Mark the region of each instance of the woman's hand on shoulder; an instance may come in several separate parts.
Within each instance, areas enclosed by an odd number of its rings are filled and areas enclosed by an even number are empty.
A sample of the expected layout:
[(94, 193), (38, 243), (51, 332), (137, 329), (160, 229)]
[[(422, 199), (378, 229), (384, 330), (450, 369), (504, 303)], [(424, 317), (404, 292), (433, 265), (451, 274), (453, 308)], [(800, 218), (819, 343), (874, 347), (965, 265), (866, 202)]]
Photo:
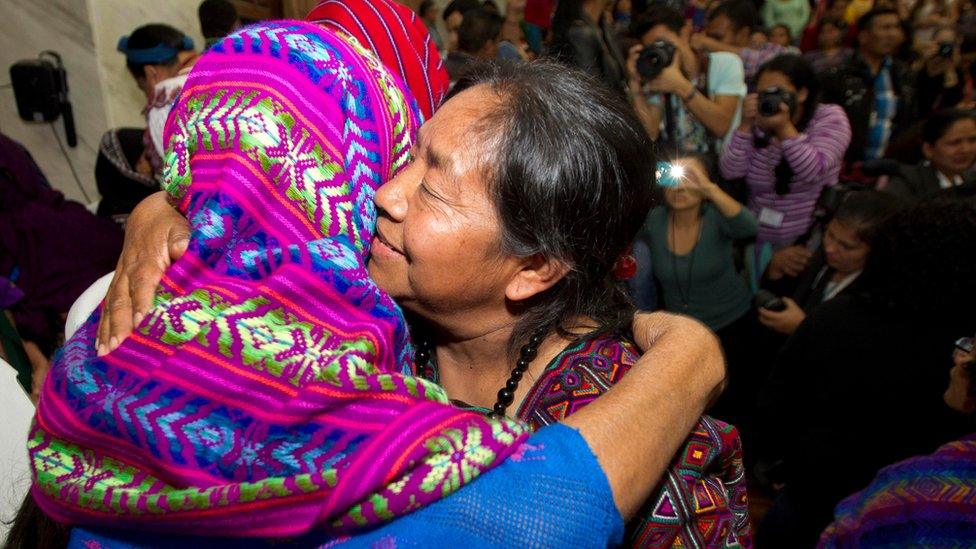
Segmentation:
[(166, 193), (158, 192), (148, 197), (139, 204), (128, 218), (123, 249), (117, 265), (115, 274), (105, 298), (98, 331), (97, 348), (99, 356), (112, 351), (131, 333), (152, 306), (155, 291), (166, 269), (186, 251), (190, 234), (190, 227), (186, 219), (169, 204)]

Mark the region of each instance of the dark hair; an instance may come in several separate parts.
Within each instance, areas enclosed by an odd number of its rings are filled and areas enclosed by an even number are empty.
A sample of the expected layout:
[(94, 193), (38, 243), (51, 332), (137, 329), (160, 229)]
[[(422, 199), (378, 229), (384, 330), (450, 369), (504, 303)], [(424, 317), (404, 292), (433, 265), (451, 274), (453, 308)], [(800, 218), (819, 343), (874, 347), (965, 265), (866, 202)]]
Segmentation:
[(972, 250), (976, 250), (976, 208), (965, 200), (940, 198), (916, 203), (895, 213), (882, 226), (872, 245), (872, 250), (863, 275), (866, 289), (875, 304), (893, 312), (918, 316), (919, 322), (944, 333), (973, 329), (973, 311), (976, 306), (976, 261), (972, 261)]
[(503, 20), (498, 14), (482, 8), (465, 12), (463, 21), (458, 30), (458, 50), (472, 54), (479, 51), (490, 41), (496, 40), (501, 30)]
[(639, 40), (645, 34), (656, 26), (663, 25), (675, 33), (680, 33), (685, 24), (685, 19), (682, 13), (671, 7), (664, 5), (660, 5), (645, 13), (636, 20), (630, 29), (632, 37)]
[(28, 492), (10, 526), (3, 549), (47, 549), (68, 547), (70, 535), (70, 527), (54, 520), (43, 512), (34, 500), (32, 494)]
[(425, 17), (427, 13), (430, 9), (434, 7), (434, 4), (433, 0), (423, 0), (419, 5), (417, 9), (417, 13), (421, 18)]
[(478, 130), (493, 145), (487, 162), (489, 183), (502, 228), (502, 250), (521, 258), (538, 254), (563, 261), (570, 267), (569, 273), (547, 291), (529, 300), (513, 333), (510, 349), (538, 330), (555, 330), (568, 337), (568, 323), (579, 317), (589, 317), (597, 323), (596, 331), (622, 333), (629, 328), (634, 306), (611, 273), (615, 263), (635, 237), (652, 204), (654, 156), (652, 143), (630, 106), (589, 75), (555, 62), (546, 60), (519, 64), (494, 62), (479, 65), (458, 81), (452, 93), (485, 84), (498, 98), (484, 107), (486, 114)]
[(724, 16), (728, 18), (733, 26), (733, 30), (737, 32), (744, 27), (751, 30), (757, 27), (759, 17), (755, 4), (750, 0), (725, 0), (716, 6), (708, 15), (708, 20), (711, 21), (720, 16)]
[(922, 126), (921, 133), (923, 143), (933, 144), (944, 136), (954, 124), (960, 121), (967, 120), (976, 121), (976, 113), (970, 110), (955, 108), (938, 111), (932, 114), (925, 121)]
[(835, 220), (853, 229), (858, 239), (867, 244), (872, 246), (883, 224), (896, 212), (903, 206), (903, 202), (897, 197), (891, 194), (873, 190), (859, 190), (850, 192), (845, 196), (834, 215)]
[(553, 15), (551, 27), (552, 31), (552, 49), (557, 49), (564, 44), (566, 35), (571, 26), (583, 17), (582, 0), (560, 0)]
[(174, 53), (172, 57), (157, 63), (135, 63), (127, 62), (127, 67), (131, 74), (137, 79), (145, 77), (145, 66), (150, 65), (172, 65), (176, 63), (178, 58), (178, 52), (185, 50), (185, 34), (170, 26), (163, 24), (148, 24), (135, 29), (128, 37), (126, 49), (150, 49), (162, 45), (172, 49)]
[(239, 18), (236, 10), (232, 3), (228, 0), (205, 0), (199, 5), (198, 12), (198, 16), (203, 37), (208, 39), (213, 38), (221, 38), (231, 33), (239, 22)]
[(464, 15), (469, 11), (480, 8), (482, 4), (477, 0), (452, 0), (444, 9), (442, 13), (442, 18), (446, 21), (454, 12), (458, 12)]
[[(806, 89), (808, 93), (807, 99), (802, 104), (803, 114), (797, 125), (797, 130), (803, 132), (814, 115), (820, 101), (820, 81), (810, 63), (800, 55), (792, 54), (782, 54), (771, 59), (759, 67), (755, 76), (755, 82), (764, 72), (778, 72), (784, 74), (797, 89)], [(788, 194), (790, 185), (795, 174), (792, 168), (784, 155), (775, 169), (776, 182), (775, 187), (776, 193), (780, 195)], [(769, 140), (768, 135), (766, 139), (758, 139), (756, 145), (761, 148), (768, 146)]]
[[(856, 25), (859, 33), (868, 30), (871, 26), (875, 18), (886, 15), (893, 15), (898, 16), (898, 12), (894, 9), (890, 8), (873, 8), (858, 19)], [(919, 3), (924, 3), (923, 1)]]
[(788, 37), (792, 38), (792, 33), (789, 26), (788, 26), (784, 24), (777, 24), (771, 27), (770, 28), (770, 33), (774, 30), (780, 28), (785, 29)]
[[(715, 155), (707, 153), (688, 152), (676, 151), (666, 146), (667, 151), (658, 153), (658, 157), (670, 163), (674, 163), (683, 159), (690, 159), (698, 163), (701, 167), (710, 181), (716, 182), (721, 181), (721, 176)], [(670, 208), (670, 204), (666, 203), (666, 193), (667, 187), (655, 185), (652, 195), (655, 203), (663, 203), (666, 207)]]
[(822, 30), (823, 26), (828, 25), (833, 26), (839, 30), (846, 29), (846, 24), (842, 19), (828, 17), (823, 19), (820, 23), (820, 29), (817, 31)]

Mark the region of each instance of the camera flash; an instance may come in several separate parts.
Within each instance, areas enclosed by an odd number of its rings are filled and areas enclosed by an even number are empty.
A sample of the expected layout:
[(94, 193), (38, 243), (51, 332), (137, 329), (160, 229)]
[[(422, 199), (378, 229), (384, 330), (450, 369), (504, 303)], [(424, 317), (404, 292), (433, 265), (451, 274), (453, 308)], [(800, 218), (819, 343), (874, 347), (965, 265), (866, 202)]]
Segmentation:
[(676, 179), (680, 179), (684, 176), (685, 170), (684, 166), (674, 163), (672, 165), (670, 175)]

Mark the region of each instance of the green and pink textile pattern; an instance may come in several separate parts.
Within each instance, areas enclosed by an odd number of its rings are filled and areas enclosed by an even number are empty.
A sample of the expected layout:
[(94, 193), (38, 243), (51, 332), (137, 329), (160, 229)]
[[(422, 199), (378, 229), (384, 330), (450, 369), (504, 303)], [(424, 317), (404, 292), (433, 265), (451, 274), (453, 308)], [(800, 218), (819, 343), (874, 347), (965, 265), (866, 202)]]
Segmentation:
[(444, 497), (515, 452), (528, 433), (525, 425), (452, 408), (438, 385), (407, 375), (412, 357), (405, 320), (396, 304), (370, 281), (365, 268), (375, 219), (374, 192), (404, 166), (421, 119), (406, 86), (353, 38), (340, 31), (300, 22), (278, 22), (249, 27), (219, 42), (197, 63), (167, 124), (165, 186), (178, 210), (189, 218), (193, 232), (188, 252), (166, 272), (151, 311), (122, 346), (100, 359), (94, 354), (97, 312), (63, 349), (46, 381), (28, 446), (34, 471), (33, 497), (47, 515), (66, 523), (220, 536), (278, 537), (299, 535), (316, 527), (347, 532), (390, 520)]

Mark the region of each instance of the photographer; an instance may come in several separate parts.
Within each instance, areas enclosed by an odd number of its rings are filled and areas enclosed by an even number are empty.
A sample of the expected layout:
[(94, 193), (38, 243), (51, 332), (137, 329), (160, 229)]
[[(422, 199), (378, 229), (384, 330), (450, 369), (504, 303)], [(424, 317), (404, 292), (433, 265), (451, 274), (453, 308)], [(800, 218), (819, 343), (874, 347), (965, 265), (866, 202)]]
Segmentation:
[(647, 13), (636, 24), (634, 30), (641, 43), (630, 50), (627, 63), (628, 85), (631, 101), (648, 133), (654, 140), (667, 142), (681, 153), (719, 153), (722, 142), (737, 124), (741, 101), (746, 91), (741, 61), (735, 55), (722, 52), (697, 56), (690, 46), (687, 39), (690, 28), (677, 10), (662, 6)]
[(838, 208), (834, 216), (827, 225), (821, 246), (813, 254), (805, 269), (796, 276), (787, 275), (783, 270), (768, 269), (762, 285), (776, 296), (792, 296), (782, 298), (783, 309), (779, 311), (764, 307), (759, 308), (759, 321), (769, 329), (782, 334), (792, 334), (808, 315), (822, 303), (857, 288), (857, 281), (867, 262), (872, 242), (881, 226), (897, 209), (901, 201), (890, 195), (875, 190), (850, 192)]
[(961, 55), (956, 30), (951, 27), (943, 27), (936, 30), (931, 41), (924, 44), (921, 48), (923, 63), (918, 72), (916, 80), (916, 88), (918, 96), (918, 117), (923, 118), (936, 111), (957, 106), (963, 99), (965, 83), (965, 75), (959, 70)]
[[(760, 405), (761, 430), (757, 437), (784, 461), (784, 487), (757, 530), (756, 547), (812, 547), (833, 516), (834, 506), (844, 497), (868, 485), (880, 467), (911, 456), (931, 452), (935, 447), (972, 431), (944, 405), (942, 396), (951, 363), (947, 351), (956, 337), (976, 331), (976, 265), (970, 252), (976, 248), (976, 210), (961, 201), (933, 201), (919, 203), (895, 213), (880, 227), (856, 292), (849, 292), (823, 303), (800, 325), (781, 351)], [(913, 546), (900, 537), (894, 546)]]
[[(839, 106), (819, 103), (819, 83), (809, 64), (799, 55), (778, 56), (760, 67), (757, 78), (758, 94), (749, 94), (744, 104), (742, 122), (726, 144), (720, 162), (721, 174), (728, 179), (745, 178), (750, 192), (749, 207), (757, 215), (760, 224), (757, 241), (757, 251), (767, 247), (769, 251), (782, 249), (791, 245), (811, 227), (814, 208), (823, 188), (837, 183), (843, 155), (850, 141), (851, 131), (846, 115)], [(756, 273), (763, 271), (765, 261), (757, 261)], [(765, 250), (756, 257), (767, 256)]]
[(727, 358), (730, 385), (717, 407), (711, 413), (732, 423), (739, 424), (742, 411), (748, 408), (745, 395), (749, 394), (754, 367), (753, 346), (758, 327), (751, 305), (752, 296), (744, 281), (738, 274), (733, 259), (733, 241), (754, 237), (757, 229), (757, 220), (750, 211), (720, 188), (709, 173), (710, 163), (706, 155), (680, 157), (671, 164), (659, 166), (658, 184), (663, 190), (663, 203), (652, 210), (638, 237), (650, 246), (652, 274), (660, 286), (663, 309), (695, 317), (716, 332)]

